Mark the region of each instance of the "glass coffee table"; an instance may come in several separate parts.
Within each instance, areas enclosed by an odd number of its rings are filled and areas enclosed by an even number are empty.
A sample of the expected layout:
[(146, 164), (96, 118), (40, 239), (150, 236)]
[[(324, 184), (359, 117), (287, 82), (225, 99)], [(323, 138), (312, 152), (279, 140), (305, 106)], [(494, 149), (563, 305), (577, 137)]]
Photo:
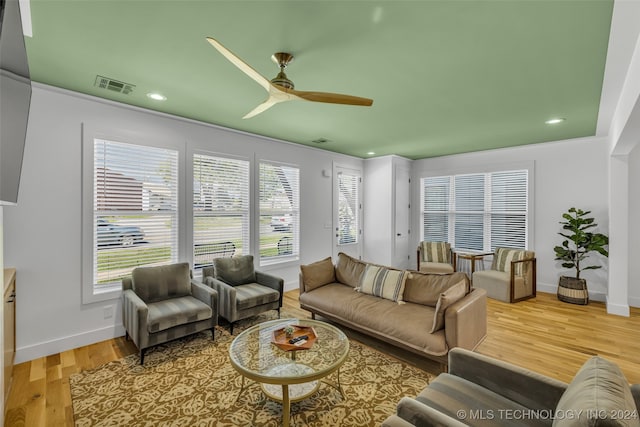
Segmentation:
[[(280, 319), (255, 325), (239, 334), (233, 341), (229, 349), (231, 365), (242, 375), (242, 384), (238, 399), (242, 396), (245, 389), (245, 378), (260, 383), (264, 394), (271, 399), (282, 402), (283, 410), (282, 426), (289, 427), (290, 415), (290, 403), (305, 399), (317, 391), (321, 381), (337, 389), (344, 398), (339, 377), (339, 369), (346, 359), (349, 351), (349, 342), (344, 333), (335, 327), (324, 322), (307, 319)], [(285, 351), (272, 343), (273, 332), (289, 325), (296, 325), (312, 327), (317, 337), (310, 349)], [(337, 382), (328, 381), (325, 377), (337, 371)]]

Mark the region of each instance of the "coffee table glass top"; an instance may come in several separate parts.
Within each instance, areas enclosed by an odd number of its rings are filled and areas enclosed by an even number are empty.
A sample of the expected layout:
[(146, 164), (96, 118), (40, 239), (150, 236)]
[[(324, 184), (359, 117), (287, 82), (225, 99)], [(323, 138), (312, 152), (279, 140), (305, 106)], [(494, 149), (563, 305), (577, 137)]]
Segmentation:
[[(279, 383), (300, 383), (315, 379), (320, 378), (333, 371), (345, 361), (349, 350), (349, 342), (344, 333), (335, 327), (324, 322), (307, 319), (281, 319), (258, 324), (244, 331), (235, 338), (230, 347), (229, 352), (232, 363), (249, 377), (257, 381), (271, 383), (275, 380)], [(318, 339), (309, 350), (284, 351), (272, 343), (273, 332), (290, 324), (314, 327)]]

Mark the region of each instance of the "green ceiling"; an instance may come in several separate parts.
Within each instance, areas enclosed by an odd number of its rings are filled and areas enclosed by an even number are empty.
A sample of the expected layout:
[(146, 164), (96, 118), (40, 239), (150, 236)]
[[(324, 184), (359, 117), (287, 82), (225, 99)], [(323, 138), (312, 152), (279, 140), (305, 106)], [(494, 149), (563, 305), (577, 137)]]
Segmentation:
[[(32, 79), (38, 82), (240, 130), (362, 157), (372, 150), (378, 155), (397, 154), (413, 159), (595, 135), (613, 5), (613, 0), (379, 1), (197, 1), (31, 0), (33, 37), (26, 40)], [(266, 98), (265, 90), (233, 66), (205, 41), (207, 35), (215, 38), (270, 80), (279, 71), (269, 58), (276, 51), (292, 52), (296, 58), (286, 71), (298, 89), (343, 93), (375, 99), (371, 108), (296, 101), (277, 105), (252, 119), (242, 120), (243, 116)], [(133, 93), (126, 95), (94, 87), (97, 74), (136, 85)], [(151, 101), (145, 94), (156, 90), (169, 98), (164, 102)], [(557, 116), (568, 119), (553, 127), (543, 122)], [(312, 142), (320, 137), (330, 141), (320, 145)]]

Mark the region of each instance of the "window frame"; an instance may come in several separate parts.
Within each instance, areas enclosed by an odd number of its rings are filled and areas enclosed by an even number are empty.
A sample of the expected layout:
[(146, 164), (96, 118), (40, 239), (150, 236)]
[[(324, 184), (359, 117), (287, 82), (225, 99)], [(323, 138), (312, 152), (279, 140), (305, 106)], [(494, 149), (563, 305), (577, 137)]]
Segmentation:
[(193, 204), (194, 184), (195, 179), (194, 168), (194, 159), (196, 155), (200, 155), (237, 161), (246, 161), (248, 164), (248, 179), (247, 183), (248, 201), (248, 233), (244, 256), (253, 253), (253, 238), (254, 234), (253, 230), (254, 204), (253, 190), (254, 180), (253, 158), (214, 151), (209, 151), (201, 149), (191, 149), (188, 154), (188, 159), (186, 167), (188, 201), (186, 211), (188, 236), (187, 234), (187, 249), (191, 267), (193, 268), (194, 273), (200, 272), (203, 268), (196, 268), (195, 257), (195, 234), (194, 229), (196, 216)]
[(89, 304), (119, 298), (122, 292), (121, 285), (115, 284), (97, 289), (93, 281), (94, 244), (93, 216), (95, 160), (94, 155), (94, 143), (96, 139), (155, 148), (173, 150), (177, 151), (177, 203), (176, 207), (177, 225), (177, 260), (185, 259), (185, 248), (186, 224), (184, 218), (185, 192), (185, 172), (184, 168), (185, 156), (185, 142), (169, 140), (161, 135), (148, 134), (143, 136), (139, 133), (125, 130), (111, 131), (89, 125), (83, 124), (82, 130), (81, 153), (82, 180), (81, 215), (81, 252), (82, 304)]
[[(535, 201), (535, 161), (526, 161), (492, 165), (481, 165), (474, 167), (446, 170), (423, 171), (420, 175), (419, 188), (420, 211), (419, 216), (420, 241), (425, 240), (424, 230), (425, 226), (425, 208), (424, 191), (426, 178), (449, 177), (453, 181), (456, 176), (480, 174), (488, 174), (522, 170), (527, 171), (527, 203), (525, 249), (535, 248), (533, 226), (535, 219), (534, 211)], [(455, 242), (455, 224), (454, 220), (456, 212), (449, 203), (448, 210), (448, 237), (447, 241)], [(462, 251), (470, 253), (479, 252), (490, 252), (491, 238), (491, 233), (483, 233), (483, 250), (477, 251), (469, 249), (459, 249)], [(485, 228), (487, 221), (491, 222), (491, 194), (485, 194), (485, 217), (483, 223)], [(491, 180), (485, 178), (485, 189), (491, 191)], [(454, 192), (454, 186), (450, 184), (448, 197), (450, 202)]]
[[(300, 238), (301, 200), (302, 194), (301, 190), (302, 174), (302, 169), (300, 165), (261, 158), (255, 160), (255, 188), (253, 200), (255, 204), (253, 225), (255, 230), (253, 245), (254, 258), (257, 262), (258, 266), (267, 270), (280, 267), (287, 264), (292, 264), (301, 260), (300, 249)], [(297, 169), (298, 176), (297, 191), (297, 222), (294, 217), (292, 230), (294, 239), (293, 244), (293, 252), (291, 255), (277, 256), (270, 259), (263, 259), (260, 254), (260, 246), (261, 240), (260, 223), (261, 219), (260, 192), (261, 176), (260, 169), (262, 164), (268, 164), (274, 166), (288, 167)]]

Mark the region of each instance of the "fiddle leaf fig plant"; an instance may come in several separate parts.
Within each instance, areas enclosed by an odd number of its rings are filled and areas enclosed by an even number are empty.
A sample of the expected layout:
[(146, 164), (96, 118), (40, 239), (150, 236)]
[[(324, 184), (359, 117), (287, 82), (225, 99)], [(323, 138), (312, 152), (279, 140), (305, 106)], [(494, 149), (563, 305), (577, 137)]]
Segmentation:
[(557, 233), (565, 238), (561, 245), (554, 248), (556, 256), (555, 260), (561, 261), (563, 267), (575, 269), (576, 273), (575, 277), (579, 280), (581, 271), (585, 270), (602, 268), (600, 265), (592, 265), (584, 266), (580, 263), (587, 258), (589, 253), (595, 251), (608, 258), (608, 251), (607, 249), (609, 241), (608, 236), (600, 233), (593, 233), (590, 230), (597, 226), (594, 219), (588, 216), (591, 212), (571, 207), (568, 211), (562, 215), (565, 221), (561, 221), (563, 232)]

